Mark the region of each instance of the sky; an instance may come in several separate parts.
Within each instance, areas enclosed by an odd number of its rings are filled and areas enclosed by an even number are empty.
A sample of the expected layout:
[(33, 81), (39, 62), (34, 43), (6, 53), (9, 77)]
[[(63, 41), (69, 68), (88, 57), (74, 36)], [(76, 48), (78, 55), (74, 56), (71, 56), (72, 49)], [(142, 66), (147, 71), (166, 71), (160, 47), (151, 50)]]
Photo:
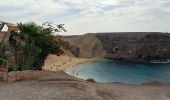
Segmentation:
[(43, 22), (48, 21), (53, 22), (57, 24), (65, 24), (65, 28), (69, 31), (65, 33), (58, 33), (64, 35), (76, 35), (88, 33), (105, 32), (165, 32), (170, 31), (170, 0), (0, 0), (0, 19), (3, 20), (14, 23), (25, 22), (35, 22), (41, 25)]

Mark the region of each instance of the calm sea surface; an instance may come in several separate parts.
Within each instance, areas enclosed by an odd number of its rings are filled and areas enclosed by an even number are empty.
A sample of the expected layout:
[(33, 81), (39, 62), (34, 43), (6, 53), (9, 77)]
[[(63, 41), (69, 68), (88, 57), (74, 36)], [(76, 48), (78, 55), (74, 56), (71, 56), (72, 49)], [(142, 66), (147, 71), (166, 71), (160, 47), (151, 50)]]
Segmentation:
[(95, 79), (95, 81), (100, 82), (118, 82), (132, 84), (138, 84), (152, 82), (156, 81), (159, 82), (166, 83), (170, 83), (170, 64), (140, 64), (123, 62), (111, 60), (102, 60), (104, 61), (99, 61), (86, 63), (78, 65), (75, 67), (69, 69), (65, 72), (71, 75), (82, 79), (86, 79), (91, 78)]

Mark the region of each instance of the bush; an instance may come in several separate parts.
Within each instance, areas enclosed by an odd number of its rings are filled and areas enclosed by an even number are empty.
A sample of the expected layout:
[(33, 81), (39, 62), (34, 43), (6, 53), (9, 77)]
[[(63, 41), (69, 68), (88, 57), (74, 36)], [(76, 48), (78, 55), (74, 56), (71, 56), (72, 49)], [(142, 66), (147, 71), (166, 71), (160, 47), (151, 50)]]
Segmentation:
[[(7, 58), (5, 54), (3, 54), (0, 50), (0, 58), (6, 60)], [(4, 61), (0, 60), (0, 66), (4, 63), (2, 62)]]
[(91, 78), (87, 79), (86, 81), (94, 83), (96, 83), (95, 79)]
[(8, 70), (9, 72), (12, 71), (19, 71), (20, 66), (16, 65), (12, 66), (10, 66)]
[(24, 23), (26, 24), (20, 23), (18, 25), (19, 30), (20, 28), (20, 32), (18, 34), (25, 42), (24, 49), (23, 47), (24, 58), (24, 62), (21, 68), (19, 69), (24, 70), (39, 70), (43, 69), (40, 67), (43, 66), (44, 62), (44, 61), (49, 53), (57, 54), (60, 53), (60, 49), (58, 45), (55, 44), (54, 37), (52, 34), (52, 32), (54, 29), (49, 28), (45, 28), (32, 22), (28, 23)]

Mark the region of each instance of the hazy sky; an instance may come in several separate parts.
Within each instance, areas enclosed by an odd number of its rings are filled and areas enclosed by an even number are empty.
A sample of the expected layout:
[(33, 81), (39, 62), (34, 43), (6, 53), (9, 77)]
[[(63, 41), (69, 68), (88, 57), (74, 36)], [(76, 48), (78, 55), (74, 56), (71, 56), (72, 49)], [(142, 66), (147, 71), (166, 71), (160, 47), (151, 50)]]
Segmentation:
[(3, 20), (15, 23), (20, 22), (26, 22), (33, 21), (40, 24), (46, 21), (52, 21), (58, 24), (62, 23), (66, 25), (65, 26), (68, 31), (67, 33), (59, 33), (62, 34), (68, 34), (66, 35), (75, 34), (83, 34), (89, 32), (120, 32), (131, 31), (129, 32), (138, 31), (154, 31), (165, 32), (170, 31), (170, 0), (0, 0), (0, 19)]

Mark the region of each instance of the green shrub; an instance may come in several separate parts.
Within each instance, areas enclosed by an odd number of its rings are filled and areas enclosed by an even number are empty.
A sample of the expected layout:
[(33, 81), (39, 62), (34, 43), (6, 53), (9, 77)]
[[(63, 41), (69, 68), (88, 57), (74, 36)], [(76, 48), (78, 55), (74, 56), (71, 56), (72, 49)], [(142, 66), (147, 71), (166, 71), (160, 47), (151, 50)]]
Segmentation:
[(96, 83), (95, 79), (91, 78), (87, 79), (86, 81), (94, 83)]
[(14, 66), (10, 66), (8, 70), (11, 71), (18, 71), (20, 67), (21, 66), (15, 65)]
[[(6, 60), (7, 58), (5, 54), (0, 51), (0, 58)], [(3, 62), (4, 61), (0, 60), (0, 66), (2, 66)]]
[[(44, 63), (44, 61), (49, 53), (55, 54), (59, 54), (61, 52), (60, 45), (57, 45), (57, 44), (54, 38), (53, 33), (55, 29), (48, 27), (49, 28), (45, 28), (42, 26), (38, 25), (33, 22), (29, 22), (31, 23), (19, 23), (18, 26), (19, 30), (20, 28), (20, 32), (18, 33), (18, 37), (19, 36), (25, 41), (25, 45), (23, 49), (24, 56), (24, 60), (23, 64), (20, 69), (21, 70), (39, 70), (43, 69), (41, 67)], [(47, 23), (45, 24), (49, 24), (51, 23)]]

